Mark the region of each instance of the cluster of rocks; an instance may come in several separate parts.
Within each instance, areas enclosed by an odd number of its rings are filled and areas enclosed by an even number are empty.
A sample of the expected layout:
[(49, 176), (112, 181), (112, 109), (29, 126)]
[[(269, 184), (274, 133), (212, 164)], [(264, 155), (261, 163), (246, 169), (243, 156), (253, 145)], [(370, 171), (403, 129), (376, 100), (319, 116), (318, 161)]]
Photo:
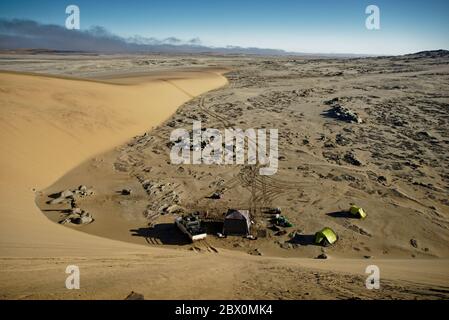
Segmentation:
[(87, 211), (83, 210), (79, 208), (72, 208), (71, 213), (58, 223), (63, 224), (70, 223), (78, 225), (83, 225), (92, 223), (94, 220), (91, 214)]
[(326, 151), (325, 150), (322, 154), (324, 158), (330, 161), (336, 162), (337, 164), (341, 164), (342, 160), (347, 163), (356, 166), (362, 166), (363, 164), (357, 157), (354, 152), (350, 151), (347, 152), (343, 155), (337, 153)]
[(185, 212), (184, 208), (179, 205), (180, 201), (180, 195), (175, 191), (176, 185), (169, 183), (157, 182), (151, 181), (143, 176), (137, 176), (138, 180), (149, 197), (150, 203), (144, 211), (143, 214), (149, 221), (151, 223), (157, 219), (160, 215), (171, 214), (181, 214)]
[(342, 106), (339, 102), (338, 98), (334, 98), (334, 99), (327, 101), (326, 104), (330, 105), (331, 109), (327, 111), (327, 115), (333, 118), (335, 118), (339, 120), (351, 123), (357, 123), (359, 124), (363, 122), (356, 112), (353, 111), (346, 107)]
[(47, 202), (49, 204), (56, 204), (67, 203), (72, 202), (75, 198), (76, 197), (84, 197), (92, 195), (94, 193), (92, 189), (90, 189), (83, 185), (81, 185), (76, 189), (71, 190), (69, 189), (60, 192), (55, 198)]
[(57, 204), (70, 203), (71, 208), (66, 216), (58, 223), (62, 224), (71, 223), (79, 225), (88, 224), (94, 221), (92, 215), (88, 212), (79, 208), (76, 203), (76, 200), (82, 197), (93, 195), (94, 191), (81, 184), (77, 189), (70, 190), (69, 189), (62, 191), (53, 199), (47, 202), (48, 204), (52, 205)]
[(184, 208), (176, 204), (171, 205), (167, 204), (162, 204), (164, 205), (161, 205), (156, 208), (154, 206), (150, 205), (144, 212), (144, 216), (149, 219), (150, 219), (156, 215), (175, 214), (181, 214), (185, 212)]
[(357, 159), (356, 155), (352, 152), (348, 152), (343, 156), (344, 161), (352, 165), (356, 166), (360, 166), (362, 165), (361, 161)]

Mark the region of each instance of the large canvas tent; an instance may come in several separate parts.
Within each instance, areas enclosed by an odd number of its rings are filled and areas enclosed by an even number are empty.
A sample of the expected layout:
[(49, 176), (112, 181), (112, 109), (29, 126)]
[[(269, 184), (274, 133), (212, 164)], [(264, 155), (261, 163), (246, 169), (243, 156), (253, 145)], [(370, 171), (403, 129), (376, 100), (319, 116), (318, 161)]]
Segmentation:
[(223, 227), (223, 235), (234, 235), (245, 236), (250, 233), (250, 228), (251, 224), (250, 215), (248, 210), (238, 210), (230, 209), (225, 215)]

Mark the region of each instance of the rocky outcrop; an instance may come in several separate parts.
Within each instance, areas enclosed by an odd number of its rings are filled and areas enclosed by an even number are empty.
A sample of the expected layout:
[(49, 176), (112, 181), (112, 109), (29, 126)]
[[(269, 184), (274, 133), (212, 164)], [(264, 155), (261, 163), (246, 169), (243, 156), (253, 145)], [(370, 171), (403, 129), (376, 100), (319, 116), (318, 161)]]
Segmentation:
[(363, 122), (363, 121), (356, 112), (353, 111), (348, 108), (341, 105), (338, 98), (334, 98), (334, 99), (327, 101), (326, 104), (330, 105), (331, 109), (326, 112), (327, 116), (343, 121), (351, 123), (357, 123), (359, 124)]

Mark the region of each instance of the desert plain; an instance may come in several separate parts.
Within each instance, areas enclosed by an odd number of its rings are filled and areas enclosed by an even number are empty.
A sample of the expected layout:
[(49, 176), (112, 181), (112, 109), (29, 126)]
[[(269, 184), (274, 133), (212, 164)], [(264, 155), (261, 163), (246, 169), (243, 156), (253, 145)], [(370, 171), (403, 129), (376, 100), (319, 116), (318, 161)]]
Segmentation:
[[(443, 50), (403, 56), (354, 58), (230, 55), (115, 55), (6, 52), (0, 55), (0, 170), (0, 299), (123, 299), (135, 291), (150, 299), (447, 299), (449, 295), (449, 53)], [(170, 133), (176, 129), (192, 130), (193, 121), (200, 121), (204, 128), (278, 129), (278, 171), (272, 176), (259, 175), (259, 165), (173, 164), (170, 160)], [(206, 240), (192, 243), (172, 224), (176, 216), (199, 210), (217, 218), (231, 208), (251, 210), (255, 240), (238, 237), (219, 238), (211, 231)], [(71, 211), (70, 203), (52, 201), (63, 191), (90, 190), (76, 199), (76, 204), (94, 219), (88, 224), (63, 223)], [(314, 232), (329, 226), (340, 236), (335, 245), (326, 248), (313, 244)], [(288, 228), (274, 227), (262, 208), (280, 208), (293, 226)], [(65, 286), (67, 264), (80, 266), (81, 289), (69, 291)], [(366, 289), (367, 267), (373, 265), (380, 267), (380, 289)], [(367, 219), (355, 219), (346, 213), (351, 203), (365, 208)], [(357, 116), (351, 120), (334, 114), (337, 105)]]

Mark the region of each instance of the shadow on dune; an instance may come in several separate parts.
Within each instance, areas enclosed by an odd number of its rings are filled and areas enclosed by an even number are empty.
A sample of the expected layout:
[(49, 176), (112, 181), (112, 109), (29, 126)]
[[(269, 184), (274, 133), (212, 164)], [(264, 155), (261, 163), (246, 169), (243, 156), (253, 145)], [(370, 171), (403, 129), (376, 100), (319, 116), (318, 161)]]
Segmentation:
[(146, 241), (150, 244), (178, 245), (186, 245), (191, 243), (187, 236), (180, 231), (173, 223), (161, 223), (163, 224), (158, 224), (151, 228), (147, 228), (131, 229), (132, 236), (140, 237), (144, 237)]

